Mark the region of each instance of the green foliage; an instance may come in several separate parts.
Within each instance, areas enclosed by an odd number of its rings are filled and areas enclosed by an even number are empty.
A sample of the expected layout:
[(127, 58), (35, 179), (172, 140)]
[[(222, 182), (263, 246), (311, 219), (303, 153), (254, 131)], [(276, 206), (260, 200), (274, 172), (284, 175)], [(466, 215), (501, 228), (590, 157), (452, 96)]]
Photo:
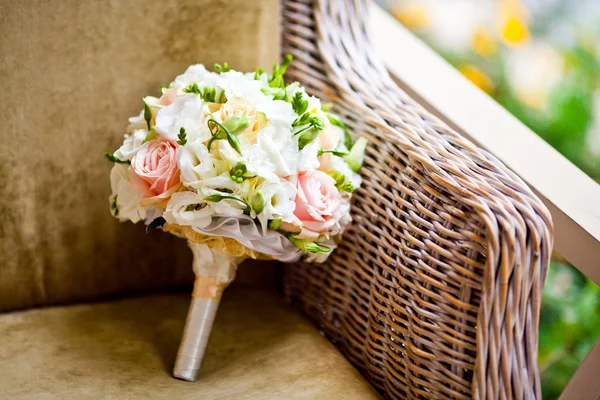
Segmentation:
[(247, 172), (247, 168), (246, 164), (242, 162), (238, 162), (230, 171), (230, 176), (233, 181), (241, 184), (246, 177)]
[(152, 130), (151, 124), (152, 118), (153, 117), (152, 112), (148, 104), (144, 101), (144, 118), (147, 124), (147, 128), (149, 132), (150, 131)]
[(360, 137), (353, 145), (349, 155), (347, 156), (346, 161), (350, 167), (354, 172), (358, 173), (364, 161), (364, 155), (368, 142), (366, 138)]
[(312, 242), (296, 238), (292, 233), (287, 232), (283, 231), (279, 231), (282, 235), (286, 237), (293, 245), (306, 252), (321, 254), (328, 253), (332, 251), (328, 246), (321, 245), (315, 242)]
[(178, 137), (177, 143), (182, 146), (184, 146), (187, 142), (187, 135), (184, 127), (181, 127), (179, 132)]
[(223, 65), (216, 63), (215, 62), (214, 68), (218, 73), (222, 73), (229, 72), (230, 70), (230, 68), (227, 62), (226, 61)]
[(117, 202), (118, 196), (119, 195), (115, 195), (111, 203), (110, 208), (113, 212), (114, 217), (117, 217), (119, 214), (119, 210)]
[(202, 100), (206, 102), (213, 103), (217, 103), (221, 104), (227, 102), (227, 99), (223, 90), (219, 88), (211, 87), (205, 87), (201, 90), (197, 84), (198, 83), (192, 83), (187, 87), (182, 90), (186, 93), (191, 93), (199, 95)]
[(162, 217), (158, 217), (148, 224), (146, 229), (146, 233), (148, 233), (153, 230), (163, 226), (166, 222), (166, 220)]
[(131, 164), (131, 161), (127, 160), (122, 160), (118, 159), (115, 155), (111, 153), (105, 152), (104, 155), (105, 158), (114, 163), (123, 164)]
[(237, 151), (242, 156), (241, 146), (237, 137), (237, 136), (245, 131), (249, 126), (249, 122), (246, 116), (242, 115), (235, 115), (220, 123), (213, 119), (209, 119), (207, 123), (212, 135), (212, 136), (207, 145), (208, 150), (210, 151), (212, 143), (216, 140), (227, 140), (233, 149)]
[(557, 399), (564, 387), (593, 345), (600, 332), (600, 288), (572, 267), (558, 262), (552, 262), (543, 294), (541, 314), (540, 313), (539, 361), (542, 379), (544, 399)]
[(299, 92), (296, 92), (291, 102), (292, 107), (295, 113), (300, 116), (304, 114), (306, 111), (308, 107), (308, 100), (303, 99), (303, 95), (302, 92), (298, 91)]
[(348, 150), (341, 148), (343, 149), (338, 149), (333, 149), (327, 150), (319, 149), (318, 154), (318, 156), (320, 156), (327, 153), (330, 153), (336, 156), (341, 157), (345, 157), (349, 155), (350, 154)]
[(250, 204), (243, 199), (238, 197), (227, 195), (215, 194), (207, 196), (203, 199), (208, 202), (217, 202), (228, 199), (237, 201), (245, 205), (246, 207), (246, 211), (249, 212), (251, 208)]
[(348, 127), (335, 115), (330, 113), (326, 113), (329, 120), (332, 125), (340, 127), (344, 132), (344, 144), (349, 151), (353, 146), (353, 142), (351, 137), (349, 131)]
[(274, 219), (269, 221), (268, 225), (269, 229), (275, 230), (279, 230), (282, 224), (284, 218), (280, 217), (276, 219)]

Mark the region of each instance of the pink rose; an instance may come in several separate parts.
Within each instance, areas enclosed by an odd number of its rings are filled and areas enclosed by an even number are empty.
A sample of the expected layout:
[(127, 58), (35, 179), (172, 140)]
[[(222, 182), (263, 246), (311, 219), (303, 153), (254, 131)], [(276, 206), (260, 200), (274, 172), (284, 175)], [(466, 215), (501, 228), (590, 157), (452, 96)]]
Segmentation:
[(303, 172), (295, 176), (289, 178), (290, 182), (296, 186), (297, 190), (297, 194), (295, 200), (296, 207), (294, 213), (297, 218), (302, 222), (302, 231), (297, 237), (301, 239), (315, 240), (320, 235), (328, 233), (329, 229), (335, 225), (342, 218), (341, 207), (342, 203), (340, 194), (335, 184), (335, 180), (324, 172), (320, 171), (312, 171), (310, 172)]
[[(319, 145), (322, 150), (331, 150), (337, 148), (343, 134), (343, 130), (336, 126), (332, 125), (328, 125), (319, 133), (318, 140)], [(331, 168), (331, 159), (333, 155), (327, 152), (318, 158), (319, 162), (319, 169), (323, 171), (329, 171)]]
[(180, 178), (180, 172), (177, 162), (177, 144), (172, 141), (163, 138), (159, 138), (151, 141), (142, 146), (132, 160), (132, 170), (130, 176), (130, 181), (143, 195), (148, 203), (158, 203), (162, 205), (167, 202), (171, 195), (178, 190), (181, 185)]

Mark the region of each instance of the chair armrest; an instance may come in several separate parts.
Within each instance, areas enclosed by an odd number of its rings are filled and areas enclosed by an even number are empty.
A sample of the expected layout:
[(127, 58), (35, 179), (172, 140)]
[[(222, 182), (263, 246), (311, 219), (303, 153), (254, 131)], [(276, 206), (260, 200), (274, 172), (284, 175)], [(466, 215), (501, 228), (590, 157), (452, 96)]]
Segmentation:
[(294, 265), (285, 272), (286, 295), (297, 302), (379, 390), (391, 398), (542, 398), (537, 361), (538, 324), (541, 295), (552, 246), (552, 224), (549, 212), (524, 182), (495, 158), (469, 142), (406, 95), (390, 77), (366, 38), (365, 16), (368, 8), (364, 1), (286, 1), (284, 7), (284, 52), (292, 53), (298, 62), (290, 74), (318, 95), (329, 99), (352, 131), (369, 139), (362, 186), (356, 193), (353, 211), (355, 222), (341, 246), (325, 265)]

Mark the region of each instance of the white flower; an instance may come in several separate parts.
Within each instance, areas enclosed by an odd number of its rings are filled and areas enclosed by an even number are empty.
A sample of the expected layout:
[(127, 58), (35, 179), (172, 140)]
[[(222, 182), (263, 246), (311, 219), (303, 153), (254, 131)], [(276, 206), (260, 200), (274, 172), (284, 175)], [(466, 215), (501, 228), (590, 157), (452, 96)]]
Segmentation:
[(201, 90), (205, 86), (213, 86), (216, 81), (218, 75), (214, 73), (207, 71), (205, 67), (201, 64), (196, 64), (190, 66), (184, 73), (176, 77), (174, 81), (170, 85), (171, 88), (175, 88), (181, 90), (196, 82)]
[(291, 125), (297, 117), (290, 103), (282, 100), (274, 100), (268, 99), (268, 100), (256, 106), (257, 110), (264, 113), (266, 115), (268, 123), (272, 124), (274, 123), (281, 124), (288, 129), (291, 129)]
[(114, 154), (118, 159), (123, 160), (130, 160), (134, 157), (138, 150), (141, 146), (148, 133), (146, 129), (136, 129), (130, 134), (125, 135), (124, 141), (122, 145)]
[(273, 165), (275, 173), (279, 176), (283, 177), (295, 174), (297, 171), (297, 167), (299, 156), (297, 141), (293, 136), (290, 130), (271, 124), (267, 124), (259, 133), (257, 137), (258, 144), (268, 158), (269, 162)]
[[(124, 164), (115, 164), (112, 169), (110, 175), (110, 179), (112, 192), (109, 201), (113, 215), (121, 221), (130, 220), (135, 223), (146, 218), (146, 211), (142, 204), (143, 197), (141, 193), (131, 186), (128, 176), (130, 167)], [(116, 208), (114, 207), (116, 203)]]
[(297, 171), (311, 171), (317, 169), (319, 166), (319, 162), (317, 157), (320, 146), (319, 145), (318, 140), (314, 140), (314, 141), (305, 146), (300, 152), (298, 159), (297, 166)]
[[(198, 192), (203, 198), (216, 194), (230, 197), (241, 198), (241, 185), (231, 179), (229, 172), (224, 172), (223, 174), (207, 179), (203, 180)], [(231, 199), (224, 199), (220, 201), (210, 202), (210, 206), (214, 209), (215, 213), (221, 216), (234, 216), (241, 215), (246, 208), (245, 204), (237, 200)]]
[(214, 85), (221, 88), (225, 91), (226, 99), (232, 99), (240, 97), (253, 104), (261, 103), (267, 101), (268, 99), (261, 91), (263, 84), (261, 81), (255, 80), (237, 71), (228, 71), (230, 72), (219, 74)]
[(183, 226), (187, 226), (203, 228), (209, 225), (215, 212), (204, 200), (202, 196), (190, 191), (184, 191), (173, 194), (167, 204), (163, 217), (167, 223), (177, 224)]
[(156, 121), (155, 130), (161, 135), (166, 138), (174, 141), (178, 141), (178, 136), (182, 127), (186, 130), (188, 143), (198, 140), (202, 142), (210, 139), (211, 135), (205, 120), (204, 109), (204, 103), (199, 96), (192, 94), (188, 94), (178, 98), (169, 105), (159, 110), (156, 116)]
[(181, 173), (181, 181), (187, 186), (197, 189), (201, 187), (204, 180), (217, 176), (215, 165), (218, 161), (209, 153), (206, 145), (198, 141), (179, 147), (178, 158), (178, 163)]
[(130, 123), (127, 128), (127, 132), (130, 133), (134, 131), (134, 130), (143, 129), (147, 129), (147, 124), (144, 118), (144, 111), (142, 110), (139, 115), (132, 117), (129, 118), (129, 123)]
[(294, 199), (296, 195), (296, 188), (288, 181), (284, 179), (278, 179), (274, 181), (265, 180), (256, 187), (256, 183), (263, 179), (255, 178), (244, 181), (242, 188), (242, 196), (249, 201), (255, 196), (257, 192), (260, 192), (264, 201), (264, 208), (257, 214), (252, 210), (252, 216), (256, 216), (262, 227), (263, 233), (267, 230), (269, 220), (276, 219), (282, 217), (284, 222), (291, 222), (295, 221), (294, 211), (296, 206)]

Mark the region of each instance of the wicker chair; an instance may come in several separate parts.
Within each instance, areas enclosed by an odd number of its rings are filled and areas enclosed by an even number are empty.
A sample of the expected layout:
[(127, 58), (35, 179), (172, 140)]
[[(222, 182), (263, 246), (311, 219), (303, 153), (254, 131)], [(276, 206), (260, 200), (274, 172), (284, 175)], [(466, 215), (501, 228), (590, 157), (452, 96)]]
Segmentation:
[(353, 210), (355, 222), (341, 247), (325, 265), (295, 265), (285, 268), (285, 295), (298, 304), (376, 388), (390, 398), (467, 399), (525, 399), (542, 398), (537, 361), (538, 322), (542, 289), (552, 248), (552, 221), (548, 211), (522, 180), (491, 155), (479, 149), (421, 107), (397, 87), (375, 55), (366, 35), (366, 1), (330, 1), (290, 0), (283, 3), (283, 53), (292, 53), (296, 59), (288, 78), (300, 81), (315, 94), (331, 102), (350, 128), (369, 139), (363, 185), (356, 195)]
[[(193, 63), (229, 62), (237, 69), (249, 69), (274, 60), (277, 38), (277, 0), (245, 1), (196, 0), (91, 2), (56, 0), (37, 2), (4, 2), (0, 7), (0, 42), (5, 57), (0, 57), (0, 75), (6, 78), (0, 116), (6, 127), (0, 133), (1, 165), (0, 222), (0, 392), (3, 398), (290, 398), (376, 398), (374, 390), (324, 338), (271, 292), (271, 266), (248, 265), (246, 275), (260, 282), (244, 284), (243, 267), (233, 288), (227, 290), (209, 347), (206, 370), (214, 371), (193, 384), (176, 381), (167, 373), (181, 335), (192, 277), (190, 254), (183, 241), (158, 232), (146, 237), (143, 226), (117, 223), (107, 212), (109, 166), (100, 155), (120, 143), (125, 119), (140, 109), (140, 98)], [(301, 81), (310, 91), (330, 102), (354, 132), (369, 138), (362, 187), (354, 197), (354, 225), (326, 265), (286, 265), (283, 277), (284, 296), (299, 307), (386, 398), (469, 399), (530, 399), (542, 397), (537, 362), (537, 329), (542, 287), (552, 246), (552, 225), (548, 211), (517, 176), (423, 109), (398, 88), (372, 50), (366, 36), (367, 0), (282, 0), (282, 52), (296, 57), (287, 78)], [(152, 292), (184, 287), (184, 295), (148, 295)], [(145, 297), (102, 303), (106, 298), (142, 293)], [(243, 35), (231, 35), (229, 25), (233, 19)], [(61, 306), (84, 301), (95, 301), (94, 305)]]

